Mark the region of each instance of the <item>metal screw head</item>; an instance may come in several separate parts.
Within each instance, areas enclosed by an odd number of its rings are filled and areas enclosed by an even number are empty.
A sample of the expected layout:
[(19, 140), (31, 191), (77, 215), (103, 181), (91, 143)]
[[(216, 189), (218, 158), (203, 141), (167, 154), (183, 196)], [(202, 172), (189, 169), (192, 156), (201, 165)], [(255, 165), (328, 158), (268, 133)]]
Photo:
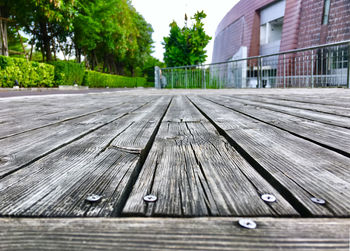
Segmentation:
[(147, 202), (155, 202), (157, 199), (158, 198), (154, 195), (149, 194), (149, 195), (144, 196), (144, 201)]
[(262, 196), (261, 194), (261, 199), (265, 201), (265, 202), (269, 202), (271, 203), (276, 201), (276, 197), (274, 195), (270, 194), (263, 194)]
[(89, 195), (86, 199), (86, 201), (93, 203), (95, 202), (99, 202), (101, 200), (102, 196), (93, 194), (91, 195)]
[(257, 226), (257, 224), (253, 221), (249, 219), (240, 219), (238, 222), (241, 227), (249, 229), (255, 229)]
[(312, 197), (311, 200), (312, 201), (317, 204), (324, 204), (327, 202), (323, 199), (317, 198), (316, 197)]

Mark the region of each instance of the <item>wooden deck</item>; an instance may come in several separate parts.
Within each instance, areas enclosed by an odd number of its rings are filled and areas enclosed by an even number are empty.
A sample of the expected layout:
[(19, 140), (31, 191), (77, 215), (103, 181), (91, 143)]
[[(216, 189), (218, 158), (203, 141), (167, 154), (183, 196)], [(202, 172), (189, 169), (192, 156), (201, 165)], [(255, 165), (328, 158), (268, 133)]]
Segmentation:
[[(56, 95), (1, 98), (0, 123), (0, 250), (41, 249), (68, 250), (104, 249), (121, 250), (283, 250), (349, 250), (350, 232), (350, 90), (346, 89), (303, 90), (144, 90), (68, 95)], [(237, 222), (248, 217), (258, 223), (255, 229), (242, 228)], [(273, 195), (277, 201), (267, 202), (261, 198), (265, 194)], [(156, 202), (145, 202), (144, 197), (151, 194), (157, 197)], [(86, 201), (89, 195), (102, 196), (97, 202)]]

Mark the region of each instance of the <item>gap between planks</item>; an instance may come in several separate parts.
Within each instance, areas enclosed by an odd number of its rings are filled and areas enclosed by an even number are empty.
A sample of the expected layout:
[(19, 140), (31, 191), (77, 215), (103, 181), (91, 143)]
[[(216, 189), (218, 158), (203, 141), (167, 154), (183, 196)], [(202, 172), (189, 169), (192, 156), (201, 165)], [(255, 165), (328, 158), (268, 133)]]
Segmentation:
[[(190, 98), (195, 105), (236, 148), (240, 149), (240, 153), (268, 180), (277, 186), (293, 205), (297, 206), (306, 216), (310, 215), (319, 216), (329, 215), (347, 217), (350, 211), (349, 194), (349, 162), (347, 158), (338, 154), (286, 133), (281, 130), (214, 103), (202, 98), (191, 96)], [(320, 197), (326, 199), (326, 205), (317, 205), (310, 200), (311, 197)]]

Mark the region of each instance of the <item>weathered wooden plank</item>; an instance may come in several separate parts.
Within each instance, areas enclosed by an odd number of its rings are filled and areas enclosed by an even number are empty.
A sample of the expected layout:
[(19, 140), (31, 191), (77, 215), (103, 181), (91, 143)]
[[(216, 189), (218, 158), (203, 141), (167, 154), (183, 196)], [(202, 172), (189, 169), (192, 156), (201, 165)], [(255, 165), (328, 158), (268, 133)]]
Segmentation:
[(350, 129), (350, 118), (342, 116), (313, 111), (306, 110), (298, 108), (288, 107), (274, 104), (270, 104), (264, 103), (257, 101), (253, 101), (245, 99), (237, 98), (233, 96), (226, 96), (229, 98), (236, 101), (249, 105), (253, 105), (261, 107), (267, 109), (287, 114), (298, 117), (303, 119), (307, 119), (312, 121), (316, 121), (327, 124), (344, 128)]
[(125, 102), (121, 105), (97, 113), (70, 119), (66, 121), (58, 123), (54, 123), (49, 126), (43, 127), (0, 140), (0, 178), (19, 169), (49, 154), (50, 153), (75, 141), (113, 121), (126, 115), (132, 111), (136, 111), (152, 99), (155, 97), (145, 97), (139, 99), (136, 101)]
[[(345, 107), (336, 106), (320, 104), (306, 103), (297, 102), (292, 100), (278, 99), (276, 97), (272, 97), (261, 95), (240, 95), (234, 97), (245, 100), (249, 100), (256, 101), (260, 103), (269, 104), (279, 105), (279, 106), (296, 108), (313, 111), (342, 116), (346, 117), (350, 117), (350, 107)], [(350, 106), (350, 100), (348, 100), (348, 105)], [(344, 104), (346, 102), (343, 102), (343, 106)]]
[[(200, 98), (194, 96), (190, 98), (202, 112), (206, 114), (217, 127), (223, 135), (228, 138), (233, 145), (249, 160), (251, 164), (284, 193), (286, 193), (291, 202), (299, 208), (303, 213), (303, 215), (315, 215), (322, 216), (326, 215), (341, 216), (350, 216), (350, 179), (349, 158), (348, 158), (303, 139), (296, 137), (289, 133), (221, 106)], [(325, 205), (317, 204), (311, 201), (311, 197), (317, 197), (327, 200)]]
[(39, 96), (10, 98), (0, 99), (0, 104), (2, 108), (0, 111), (0, 138), (4, 138), (27, 131), (76, 118), (82, 116), (97, 113), (101, 111), (110, 109), (114, 107), (120, 106), (125, 102), (132, 100), (136, 96), (128, 94), (122, 95), (115, 93), (97, 93), (99, 94), (61, 95)]
[(345, 108), (350, 108), (350, 98), (349, 91), (343, 89), (333, 93), (328, 90), (330, 89), (326, 89), (322, 95), (312, 95), (305, 93), (300, 93), (296, 95), (291, 93), (292, 94), (285, 94), (281, 93), (275, 94), (266, 94), (262, 96), (272, 98), (279, 100), (298, 102), (302, 104), (311, 105), (317, 105), (334, 107)]
[(224, 96), (207, 96), (205, 98), (241, 113), (259, 120), (276, 127), (287, 131), (304, 138), (322, 145), (345, 155), (349, 157), (350, 155), (350, 130), (335, 126), (325, 124), (315, 121), (311, 121), (280, 112), (267, 109), (255, 104), (253, 105), (231, 99)]
[[(223, 216), (234, 215), (299, 215), (288, 202), (241, 157), (190, 102), (184, 96), (176, 96), (173, 101), (162, 123), (158, 134), (123, 211), (125, 215), (189, 216), (198, 216), (219, 215)], [(260, 196), (265, 193), (274, 194), (278, 200), (273, 203), (265, 203)], [(154, 203), (146, 203), (143, 198), (147, 194), (157, 195), (158, 200)]]
[[(118, 207), (118, 203), (124, 200), (124, 194), (129, 188), (130, 181), (138, 170), (140, 158), (144, 150), (152, 139), (152, 134), (156, 132), (157, 127), (170, 101), (170, 97), (162, 97), (151, 103), (120, 118), (116, 119), (62, 148), (19, 170), (15, 173), (9, 175), (0, 180), (0, 215), (50, 216), (107, 216), (113, 214)], [(130, 142), (137, 142), (134, 144), (113, 146), (113, 141), (120, 137), (131, 137)], [(89, 203), (85, 200), (89, 194), (97, 194), (102, 195), (102, 200), (97, 203)], [(130, 152), (124, 149), (126, 147), (138, 148), (140, 152)]]
[(257, 229), (245, 229), (236, 224), (240, 218), (203, 218), (181, 219), (157, 218), (122, 218), (118, 219), (104, 218), (76, 218), (54, 219), (0, 219), (0, 250), (7, 250), (134, 250), (262, 250), (294, 250), (298, 251), (311, 250), (323, 251), (328, 250), (349, 251), (349, 239), (350, 219), (326, 219), (252, 218), (257, 224)]
[(121, 105), (126, 100), (131, 99), (126, 97), (120, 97), (117, 99), (111, 95), (105, 95), (104, 98), (92, 96), (92, 95), (59, 95), (52, 97), (53, 96), (26, 97), (14, 99), (0, 99), (0, 103), (2, 107), (0, 114), (0, 139), (9, 137), (28, 131), (77, 118), (100, 112)]

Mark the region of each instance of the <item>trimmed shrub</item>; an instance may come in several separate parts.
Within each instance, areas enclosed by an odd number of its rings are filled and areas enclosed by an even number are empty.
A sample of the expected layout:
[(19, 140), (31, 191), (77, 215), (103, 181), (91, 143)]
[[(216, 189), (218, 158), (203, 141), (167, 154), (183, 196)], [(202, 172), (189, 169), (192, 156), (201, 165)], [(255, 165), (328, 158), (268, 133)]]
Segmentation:
[(15, 80), (17, 80), (21, 87), (54, 87), (54, 67), (51, 65), (41, 63), (33, 62), (29, 62), (25, 59), (0, 56), (0, 87), (7, 87), (12, 88), (14, 84)]
[(105, 87), (114, 88), (121, 88), (128, 87), (126, 88), (144, 87), (146, 84), (146, 78), (138, 77), (128, 77), (116, 75), (107, 74), (93, 71), (86, 71), (86, 72), (83, 84), (90, 87), (91, 88), (107, 88)]
[(67, 61), (59, 61), (55, 62), (51, 62), (51, 63), (55, 68), (55, 78), (54, 78), (56, 85), (72, 85), (76, 84), (81, 85), (83, 81), (85, 73), (85, 68), (83, 64), (76, 63)]

